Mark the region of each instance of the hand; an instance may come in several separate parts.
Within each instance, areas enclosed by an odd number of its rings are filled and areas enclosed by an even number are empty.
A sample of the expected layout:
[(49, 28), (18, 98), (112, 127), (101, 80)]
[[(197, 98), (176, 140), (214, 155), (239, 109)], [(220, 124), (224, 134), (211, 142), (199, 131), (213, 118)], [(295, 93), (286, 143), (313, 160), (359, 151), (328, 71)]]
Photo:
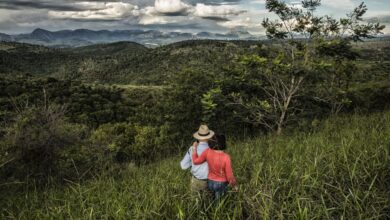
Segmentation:
[(239, 191), (239, 189), (237, 185), (235, 185), (234, 187), (233, 185), (233, 190), (237, 192)]
[(195, 142), (194, 141), (192, 149), (194, 153), (195, 151), (196, 153), (196, 151), (198, 144), (199, 143)]

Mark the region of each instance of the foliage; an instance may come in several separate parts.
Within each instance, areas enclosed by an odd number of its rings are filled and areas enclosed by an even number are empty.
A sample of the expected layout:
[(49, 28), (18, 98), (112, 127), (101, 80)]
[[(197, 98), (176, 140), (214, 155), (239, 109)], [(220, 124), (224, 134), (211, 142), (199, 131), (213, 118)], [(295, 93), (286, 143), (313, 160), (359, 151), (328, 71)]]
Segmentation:
[[(162, 93), (161, 89), (152, 90), (148, 88), (120, 89), (115, 87), (95, 86), (85, 85), (80, 83), (50, 78), (44, 79), (24, 77), (20, 78), (13, 78), (5, 77), (1, 82), (2, 91), (1, 95), (2, 125), (0, 130), (2, 151), (7, 156), (1, 157), (0, 165), (7, 165), (2, 177), (23, 178), (31, 174), (31, 178), (41, 179), (50, 176), (62, 178), (78, 178), (98, 171), (118, 163), (134, 162), (139, 163), (147, 163), (169, 155), (168, 151), (178, 146), (173, 144), (175, 136), (171, 135), (173, 128), (167, 122), (161, 121), (160, 111), (154, 105), (161, 97)], [(56, 112), (54, 107), (46, 108), (49, 102), (51, 106), (63, 106), (56, 119), (49, 118), (52, 111)], [(31, 170), (23, 169), (28, 166)], [(55, 121), (44, 121), (49, 119)], [(19, 124), (23, 122), (23, 126)]]
[(381, 33), (385, 26), (378, 23), (373, 24), (373, 23), (362, 24), (363, 17), (367, 11), (366, 5), (363, 2), (344, 18), (342, 18), (338, 21), (330, 16), (316, 16), (314, 12), (321, 4), (321, 0), (303, 0), (302, 3), (303, 9), (288, 5), (284, 1), (276, 0), (266, 0), (266, 9), (271, 12), (275, 13), (279, 17), (280, 21), (272, 21), (267, 18), (263, 21), (262, 25), (266, 28), (266, 33), (269, 38), (282, 39), (290, 38), (291, 39), (302, 37), (312, 39), (320, 37), (331, 38), (346, 38), (354, 41), (358, 41), (364, 38), (371, 38), (376, 35)]
[(165, 132), (167, 128), (166, 126), (157, 127), (149, 126), (133, 125), (126, 123), (119, 123), (115, 124), (105, 124), (101, 126), (93, 132), (90, 138), (92, 145), (101, 150), (101, 159), (104, 160), (107, 165), (111, 166), (116, 163), (123, 163), (134, 162), (139, 164), (142, 163), (146, 163), (154, 160), (158, 157), (161, 157), (161, 153), (172, 150), (169, 146), (168, 136)]
[(215, 111), (218, 105), (215, 100), (219, 97), (217, 96), (221, 96), (221, 92), (222, 92), (220, 88), (214, 88), (210, 90), (207, 93), (203, 94), (203, 96), (201, 100), (202, 108), (202, 113), (203, 117), (202, 119), (202, 123), (206, 124), (210, 124), (211, 123), (211, 119), (216, 116)]
[(185, 135), (190, 136), (193, 130), (197, 128), (202, 121), (202, 99), (204, 94), (211, 89), (215, 78), (217, 77), (214, 73), (204, 70), (198, 70), (186, 69), (169, 78), (169, 86), (165, 91), (165, 95), (166, 99), (162, 101), (164, 108), (164, 120), (174, 125), (177, 132), (181, 135)]
[[(10, 134), (15, 131), (14, 125), (20, 123), (19, 114), (24, 109), (36, 112), (36, 106), (45, 106), (49, 103), (66, 107), (62, 118), (53, 140), (58, 142), (61, 137), (70, 138), (69, 142), (59, 143), (60, 149), (52, 154), (58, 158), (48, 170), (44, 170), (43, 164), (38, 164), (29, 174), (45, 173), (49, 176), (71, 179), (78, 179), (130, 163), (142, 164), (156, 161), (175, 153), (179, 149), (187, 148), (193, 133), (202, 122), (207, 123), (214, 130), (238, 137), (262, 133), (277, 129), (283, 110), (285, 115), (281, 125), (289, 132), (299, 130), (308, 130), (319, 119), (323, 119), (334, 113), (348, 113), (359, 111), (367, 113), (388, 109), (389, 85), (389, 67), (387, 44), (379, 42), (371, 42), (352, 44), (342, 39), (323, 39), (316, 41), (316, 47), (307, 49), (304, 43), (298, 41), (291, 45), (295, 48), (293, 58), (290, 51), (284, 48), (286, 42), (253, 42), (191, 41), (178, 43), (147, 51), (158, 54), (162, 62), (159, 75), (154, 76), (162, 81), (152, 81), (162, 85), (146, 86), (121, 84), (110, 85), (90, 82), (92, 79), (46, 77), (51, 68), (42, 63), (42, 76), (33, 75), (20, 75), (6, 69), (7, 74), (0, 76), (0, 144), (3, 154), (11, 149), (18, 151), (20, 146), (10, 144)], [(29, 45), (17, 45), (8, 52), (23, 58), (21, 65), (29, 65), (23, 59), (34, 59), (25, 53), (46, 53), (51, 50), (52, 56), (72, 51), (80, 56), (88, 56), (90, 64), (97, 65), (99, 59), (105, 56), (117, 56), (126, 54), (128, 49), (115, 45), (100, 45), (64, 51)], [(0, 158), (2, 177), (6, 177), (23, 179), (29, 173), (17, 171), (18, 164), (9, 154)], [(40, 130), (34, 126), (39, 120), (32, 120), (28, 131), (38, 129), (37, 134), (42, 135), (42, 140), (52, 141), (52, 137), (44, 132), (52, 125)], [(306, 76), (297, 93), (289, 93), (293, 80), (296, 84), (302, 75)], [(287, 112), (282, 97), (285, 92), (293, 95)], [(30, 143), (42, 150), (39, 136), (29, 136), (35, 139)], [(113, 79), (123, 82), (117, 75), (119, 69), (112, 68)], [(205, 66), (198, 63), (198, 59), (206, 62)], [(185, 54), (191, 56), (195, 54), (192, 62)], [(22, 72), (29, 72), (25, 67)], [(370, 48), (378, 43), (378, 47)], [(177, 66), (171, 64), (178, 61)], [(279, 101), (280, 105), (274, 105)]]
[(178, 155), (174, 157), (141, 167), (127, 166), (120, 172), (105, 171), (99, 176), (86, 182), (73, 181), (62, 187), (48, 187), (43, 190), (29, 189), (23, 185), (2, 185), (2, 195), (0, 217), (28, 219), (64, 218), (145, 219), (165, 218), (174, 219), (197, 219), (201, 218), (226, 219), (277, 219), (282, 218), (305, 219), (388, 219), (390, 206), (389, 176), (390, 170), (390, 153), (389, 148), (390, 116), (389, 111), (368, 116), (357, 116), (336, 117), (321, 122), (310, 132), (301, 132), (276, 138), (272, 135), (253, 139), (228, 141), (228, 149), (239, 186), (239, 192), (229, 192), (222, 202), (215, 204), (208, 200), (203, 200), (189, 193), (189, 172), (181, 170), (178, 164), (183, 155)]
[(153, 49), (149, 49), (134, 43), (125, 42), (68, 49), (55, 49), (25, 44), (1, 42), (1, 44), (11, 49), (4, 50), (0, 49), (0, 74), (8, 75), (27, 74), (35, 76), (49, 76), (62, 79), (78, 80), (87, 83), (115, 83), (128, 84), (161, 85), (165, 83), (167, 77), (186, 68), (195, 68), (202, 67), (213, 72), (219, 71), (224, 63), (225, 63), (237, 54), (241, 54), (255, 50), (252, 46), (258, 44), (257, 42), (245, 41), (227, 42), (206, 40), (204, 41), (191, 41), (183, 43), (178, 43), (160, 47)]
[(40, 105), (43, 101), (43, 89), (45, 91), (48, 101), (61, 105), (65, 104), (67, 106), (66, 117), (72, 122), (83, 124), (94, 127), (107, 123), (123, 122), (129, 120), (135, 122), (152, 123), (159, 119), (152, 118), (153, 113), (148, 114), (149, 119), (146, 121), (146, 116), (141, 116), (142, 113), (149, 113), (145, 109), (152, 109), (153, 104), (161, 97), (157, 94), (162, 92), (147, 88), (143, 89), (134, 88), (124, 89), (113, 86), (96, 85), (84, 84), (78, 81), (60, 80), (53, 78), (46, 78), (24, 77), (17, 78), (7, 77), (0, 77), (0, 101), (2, 104), (0, 109), (3, 113), (2, 121), (11, 119), (16, 106), (23, 105)]
[[(330, 84), (325, 86), (327, 91), (318, 94), (325, 96), (320, 100), (330, 103), (333, 114), (337, 114), (343, 106), (350, 101), (342, 94), (346, 93), (340, 84), (344, 78), (348, 87), (353, 71), (353, 65), (349, 60), (355, 59), (357, 55), (352, 51), (349, 44), (351, 40), (357, 41), (379, 33), (385, 26), (378, 24), (368, 24), (364, 25), (359, 23), (367, 10), (363, 3), (344, 19), (339, 22), (329, 16), (318, 17), (313, 13), (322, 1), (302, 0), (303, 10), (289, 5), (283, 1), (275, 0), (266, 0), (266, 9), (276, 14), (280, 20), (270, 21), (267, 17), (262, 23), (268, 38), (285, 40), (289, 39), (288, 44), (284, 44), (283, 50), (278, 57), (274, 58), (270, 68), (263, 65), (259, 74), (263, 74), (266, 82), (265, 89), (266, 98), (255, 98), (249, 103), (243, 103), (240, 97), (238, 103), (246, 108), (252, 116), (252, 123), (259, 123), (265, 125), (268, 129), (273, 130), (280, 134), (287, 123), (287, 120), (296, 114), (297, 104), (297, 99), (306, 89), (304, 84), (307, 80), (320, 85), (315, 81), (322, 78), (317, 76), (321, 74), (323, 79)], [(257, 64), (261, 66), (266, 60), (255, 56), (245, 57), (241, 63), (252, 66)], [(324, 62), (334, 64), (334, 70), (330, 71), (322, 68)], [(273, 103), (271, 111), (265, 108), (269, 103)], [(338, 85), (334, 85), (334, 80), (338, 80)], [(281, 40), (282, 44), (286, 42)]]
[[(84, 154), (82, 148), (79, 148), (87, 134), (85, 126), (75, 124), (71, 124), (64, 121), (64, 108), (60, 106), (48, 105), (49, 106), (33, 107), (22, 110), (18, 115), (14, 122), (6, 131), (4, 139), (1, 143), (1, 157), (8, 161), (3, 168), (1, 174), (5, 177), (11, 177), (24, 178), (28, 176), (39, 179), (51, 176), (66, 176), (70, 166), (73, 171), (75, 161), (71, 156)], [(77, 151), (72, 154), (70, 152), (73, 148)]]

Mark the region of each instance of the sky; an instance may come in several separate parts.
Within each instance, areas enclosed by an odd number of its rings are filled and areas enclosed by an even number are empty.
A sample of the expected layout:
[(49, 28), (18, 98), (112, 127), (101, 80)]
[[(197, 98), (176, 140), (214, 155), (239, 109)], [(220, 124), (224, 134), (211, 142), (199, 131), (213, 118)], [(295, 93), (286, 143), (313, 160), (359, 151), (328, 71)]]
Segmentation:
[[(41, 28), (53, 31), (68, 29), (78, 29), (82, 28), (94, 30), (125, 30), (134, 29), (189, 32), (196, 33), (205, 31), (217, 33), (225, 33), (232, 30), (246, 30), (253, 34), (264, 34), (264, 30), (261, 26), (261, 22), (265, 17), (276, 18), (265, 9), (265, 0), (110, 0), (106, 1), (98, 0), (37, 0), (33, 1), (23, 0), (0, 0), (0, 32), (10, 34), (28, 33), (37, 28)], [(386, 25), (385, 33), (390, 33), (390, 0), (365, 0), (368, 10), (365, 17), (372, 21), (379, 21)], [(360, 0), (321, 0), (322, 6), (315, 12), (321, 15), (329, 15), (339, 18), (351, 11), (363, 1)], [(289, 4), (298, 5), (299, 0), (284, 0)]]

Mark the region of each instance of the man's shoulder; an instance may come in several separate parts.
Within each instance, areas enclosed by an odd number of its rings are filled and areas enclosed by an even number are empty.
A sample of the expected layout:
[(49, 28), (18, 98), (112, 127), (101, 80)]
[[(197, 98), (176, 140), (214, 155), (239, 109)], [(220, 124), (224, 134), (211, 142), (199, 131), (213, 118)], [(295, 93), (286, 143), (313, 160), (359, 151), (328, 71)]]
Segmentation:
[(200, 145), (199, 144), (198, 149), (204, 150), (202, 151), (209, 149), (210, 149), (208, 145)]
[(187, 154), (191, 155), (192, 151), (192, 148), (194, 147), (190, 146), (187, 151), (186, 154)]

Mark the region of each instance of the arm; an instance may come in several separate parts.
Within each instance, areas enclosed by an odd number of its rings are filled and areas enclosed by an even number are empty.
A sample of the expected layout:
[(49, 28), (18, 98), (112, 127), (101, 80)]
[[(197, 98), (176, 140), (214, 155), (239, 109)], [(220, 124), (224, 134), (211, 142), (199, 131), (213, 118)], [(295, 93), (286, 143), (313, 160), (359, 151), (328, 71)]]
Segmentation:
[(196, 150), (197, 152), (197, 148), (195, 147), (192, 153), (192, 160), (195, 165), (197, 165), (201, 164), (206, 161), (207, 156), (207, 152), (208, 153), (210, 149), (205, 150), (200, 156), (198, 156)]
[(234, 187), (235, 185), (236, 187), (236, 180), (233, 174), (233, 170), (232, 168), (230, 156), (227, 156), (225, 167), (225, 171), (227, 179), (230, 185)]
[(190, 148), (186, 153), (184, 157), (180, 163), (182, 169), (184, 170), (190, 168), (192, 166), (191, 157), (192, 147), (190, 147)]

